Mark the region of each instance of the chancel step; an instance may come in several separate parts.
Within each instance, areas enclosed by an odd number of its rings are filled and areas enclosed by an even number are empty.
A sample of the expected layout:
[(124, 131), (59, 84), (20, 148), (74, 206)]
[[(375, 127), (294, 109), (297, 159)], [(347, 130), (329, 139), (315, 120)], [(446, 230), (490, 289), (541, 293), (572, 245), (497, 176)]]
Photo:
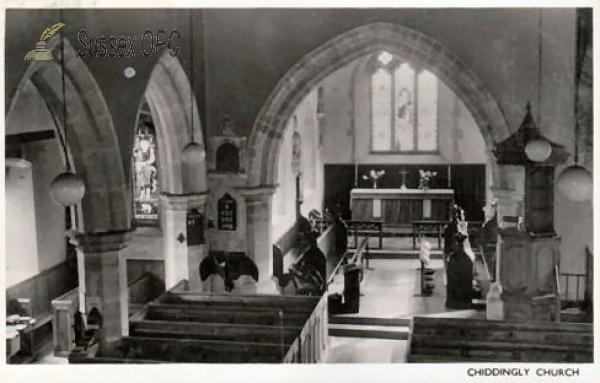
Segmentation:
[(377, 318), (369, 317), (351, 316), (338, 315), (334, 316), (330, 316), (329, 320), (329, 324), (339, 324), (377, 326), (387, 326), (406, 327), (410, 327), (410, 319), (406, 318)]
[(342, 324), (329, 324), (329, 336), (352, 338), (361, 338), (384, 339), (407, 340), (409, 333), (409, 327), (383, 325), (364, 325)]
[[(412, 259), (419, 260), (419, 250), (405, 249), (398, 250), (388, 249), (369, 249), (368, 258), (371, 259)], [(431, 250), (430, 255), (430, 259), (443, 259), (443, 252), (438, 250)]]

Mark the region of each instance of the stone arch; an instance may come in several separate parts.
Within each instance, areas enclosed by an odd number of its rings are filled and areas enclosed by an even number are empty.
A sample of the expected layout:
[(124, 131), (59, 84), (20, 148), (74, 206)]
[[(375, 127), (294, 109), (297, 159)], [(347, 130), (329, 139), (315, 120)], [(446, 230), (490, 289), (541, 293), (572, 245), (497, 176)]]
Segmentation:
[[(358, 58), (380, 50), (384, 50), (418, 64), (432, 72), (450, 88), (457, 96), (461, 98), (473, 116), (482, 133), (487, 146), (490, 150), (495, 143), (507, 137), (510, 133), (507, 122), (496, 100), (479, 77), (452, 52), (434, 39), (418, 31), (394, 24), (378, 22), (353, 29), (334, 38), (306, 55), (283, 76), (273, 90), (260, 111), (255, 122), (249, 139), (247, 165), (249, 186), (254, 187), (276, 184), (276, 170), (280, 143), (287, 121), (298, 104), (314, 86), (331, 73)], [(492, 160), (492, 170), (494, 185), (504, 185), (505, 181), (497, 164)]]
[[(118, 142), (111, 116), (101, 90), (95, 79), (83, 61), (76, 56), (76, 51), (65, 37), (64, 42), (65, 66), (65, 84), (68, 110), (67, 131), (67, 156), (73, 168), (84, 180), (86, 187), (86, 193), (81, 203), (79, 212), (81, 218), (78, 230), (89, 233), (128, 230), (131, 222), (131, 210), (128, 201), (128, 189), (124, 174)], [(63, 137), (63, 104), (61, 74), (61, 61), (60, 36), (50, 39), (48, 49), (54, 52), (55, 61), (44, 62), (32, 61), (22, 78), (11, 102), (9, 113), (19, 101), (19, 97), (29, 82), (33, 84), (48, 108), (54, 120), (57, 137)]]
[[(181, 162), (183, 148), (190, 142), (191, 129), (190, 98), (190, 91), (191, 83), (177, 58), (165, 51), (156, 64), (151, 74), (145, 95), (152, 114), (156, 129), (159, 156), (158, 163), (161, 193), (180, 194), (204, 192), (207, 190), (206, 171), (206, 162), (202, 163), (199, 168), (193, 171)], [(205, 150), (201, 121), (195, 96), (193, 100), (193, 122), (194, 139)]]

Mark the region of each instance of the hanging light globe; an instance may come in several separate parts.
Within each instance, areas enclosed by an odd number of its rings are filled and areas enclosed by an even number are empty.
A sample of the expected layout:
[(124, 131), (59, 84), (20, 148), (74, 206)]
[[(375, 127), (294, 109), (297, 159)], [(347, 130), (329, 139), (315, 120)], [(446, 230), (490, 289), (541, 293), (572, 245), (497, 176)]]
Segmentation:
[(528, 142), (525, 148), (525, 152), (527, 156), (531, 161), (538, 162), (543, 162), (547, 160), (550, 156), (552, 152), (552, 148), (550, 144), (547, 140), (542, 138), (538, 138)]
[(192, 141), (186, 145), (183, 149), (182, 154), (182, 161), (190, 165), (196, 165), (202, 163), (204, 160), (204, 151), (202, 147), (199, 143)]
[(51, 198), (55, 203), (66, 207), (68, 206), (77, 205), (82, 199), (85, 193), (85, 184), (80, 176), (68, 171), (60, 174), (52, 181), (49, 194)]
[(567, 168), (558, 176), (556, 184), (558, 188), (565, 197), (572, 201), (579, 202), (590, 200), (593, 193), (593, 181), (591, 172), (581, 166), (575, 165)]

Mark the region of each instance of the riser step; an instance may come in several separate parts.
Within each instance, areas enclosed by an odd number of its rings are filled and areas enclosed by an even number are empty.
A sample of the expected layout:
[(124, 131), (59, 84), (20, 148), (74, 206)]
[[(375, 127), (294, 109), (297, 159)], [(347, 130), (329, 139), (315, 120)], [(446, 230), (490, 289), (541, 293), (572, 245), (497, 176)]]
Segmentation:
[(332, 324), (328, 326), (329, 336), (356, 338), (388, 339), (401, 340), (407, 340), (409, 335), (409, 327), (375, 326), (354, 325), (340, 324)]
[(356, 330), (334, 329), (329, 328), (329, 336), (341, 337), (350, 338), (360, 338), (381, 339), (404, 340), (408, 340), (408, 332), (404, 333), (393, 332), (366, 330)]
[(356, 325), (379, 326), (387, 326), (406, 327), (410, 326), (410, 319), (404, 318), (380, 318), (348, 316), (329, 316), (329, 324), (341, 324)]
[[(388, 259), (411, 260), (418, 260), (419, 256), (418, 252), (401, 251), (401, 252), (390, 250), (379, 250), (375, 251), (370, 249), (368, 257), (369, 260), (376, 259)], [(430, 260), (439, 260), (443, 259), (443, 253), (430, 253)]]

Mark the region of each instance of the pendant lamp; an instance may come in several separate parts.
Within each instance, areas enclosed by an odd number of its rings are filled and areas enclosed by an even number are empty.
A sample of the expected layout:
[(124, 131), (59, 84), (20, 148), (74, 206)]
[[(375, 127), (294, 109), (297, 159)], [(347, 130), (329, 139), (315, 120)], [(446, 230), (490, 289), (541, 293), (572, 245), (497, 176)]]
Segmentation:
[[(528, 141), (525, 148), (525, 152), (528, 159), (534, 162), (544, 162), (552, 155), (552, 148), (549, 142), (543, 137), (537, 137)], [(540, 10), (539, 17), (538, 58), (538, 122), (541, 128), (541, 104), (542, 82), (542, 15)]]
[(182, 151), (182, 161), (192, 166), (201, 164), (204, 160), (204, 151), (202, 146), (194, 140), (194, 122), (193, 103), (194, 99), (193, 95), (194, 87), (194, 68), (193, 59), (194, 55), (193, 48), (193, 31), (192, 14), (190, 9), (189, 18), (190, 42), (190, 76), (191, 80), (190, 91), (190, 131), (191, 141), (187, 144), (185, 146)]
[(591, 200), (593, 193), (593, 178), (591, 172), (587, 169), (579, 165), (579, 136), (580, 132), (579, 121), (579, 88), (581, 84), (581, 72), (588, 41), (587, 42), (585, 28), (582, 24), (581, 20), (578, 20), (578, 46), (575, 85), (575, 93), (574, 114), (575, 118), (574, 151), (574, 164), (564, 169), (557, 179), (556, 186), (565, 197), (574, 202), (582, 202)]
[[(78, 175), (71, 171), (67, 148), (67, 126), (68, 124), (67, 115), (65, 81), (65, 64), (64, 41), (63, 33), (61, 30), (61, 61), (62, 83), (63, 107), (63, 135), (59, 135), (59, 140), (64, 151), (65, 163), (65, 171), (57, 176), (51, 183), (49, 194), (52, 200), (57, 204), (67, 207), (79, 204), (85, 193), (85, 184), (82, 178)], [(60, 17), (62, 22), (62, 10), (59, 10)]]

